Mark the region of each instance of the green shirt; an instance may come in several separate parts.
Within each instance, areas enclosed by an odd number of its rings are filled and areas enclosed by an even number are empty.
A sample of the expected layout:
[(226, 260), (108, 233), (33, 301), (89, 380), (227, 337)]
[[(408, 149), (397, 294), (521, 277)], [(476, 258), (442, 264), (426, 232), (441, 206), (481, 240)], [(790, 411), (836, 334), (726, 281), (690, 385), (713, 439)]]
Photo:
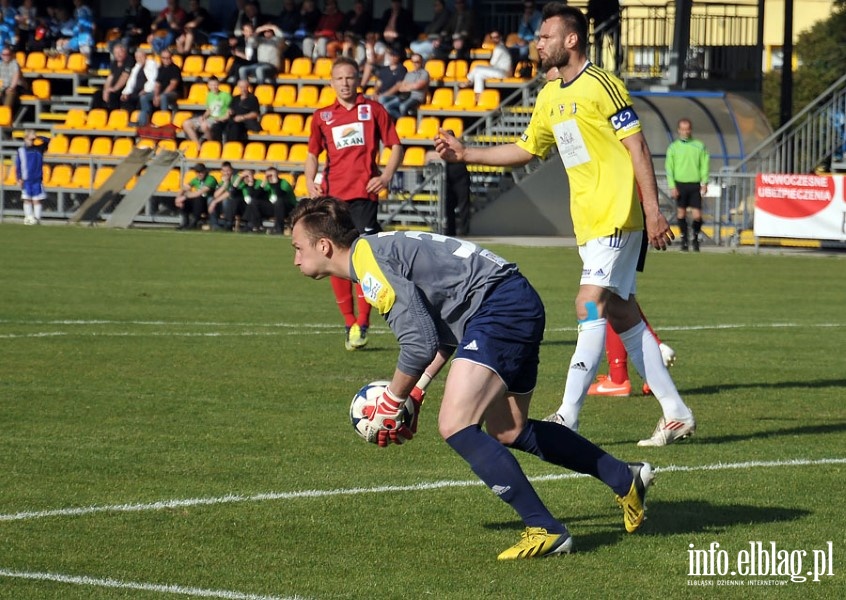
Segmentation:
[(667, 150), (665, 166), (669, 188), (676, 188), (676, 182), (687, 183), (699, 183), (706, 186), (709, 178), (709, 155), (707, 149), (701, 141), (691, 138), (687, 140), (678, 139), (671, 143)]
[(206, 187), (208, 188), (207, 193), (203, 196), (210, 197), (218, 185), (218, 183), (214, 176), (208, 174), (202, 179), (195, 177), (188, 183), (191, 189), (196, 191)]
[(279, 179), (274, 185), (264, 180), (261, 185), (261, 189), (266, 192), (270, 201), (275, 204), (280, 199), (290, 205), (295, 205), (297, 201), (292, 187), (288, 181), (284, 179)]
[(220, 120), (226, 117), (232, 98), (228, 92), (223, 91), (219, 91), (216, 93), (208, 92), (206, 100), (206, 105), (209, 112), (209, 117), (218, 120)]

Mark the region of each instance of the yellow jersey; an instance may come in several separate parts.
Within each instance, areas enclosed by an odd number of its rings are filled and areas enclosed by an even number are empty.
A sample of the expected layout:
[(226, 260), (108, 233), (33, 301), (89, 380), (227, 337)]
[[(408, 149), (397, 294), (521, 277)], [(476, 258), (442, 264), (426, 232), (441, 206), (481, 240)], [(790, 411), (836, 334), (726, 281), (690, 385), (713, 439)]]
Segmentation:
[(621, 81), (607, 71), (588, 63), (578, 76), (569, 83), (559, 80), (550, 81), (540, 90), (529, 125), (516, 145), (532, 154), (543, 158), (555, 145), (569, 178), (571, 215), (578, 244), (623, 231), (642, 231), (644, 225), (631, 156), (621, 140), (642, 130), (633, 106), (630, 95)]

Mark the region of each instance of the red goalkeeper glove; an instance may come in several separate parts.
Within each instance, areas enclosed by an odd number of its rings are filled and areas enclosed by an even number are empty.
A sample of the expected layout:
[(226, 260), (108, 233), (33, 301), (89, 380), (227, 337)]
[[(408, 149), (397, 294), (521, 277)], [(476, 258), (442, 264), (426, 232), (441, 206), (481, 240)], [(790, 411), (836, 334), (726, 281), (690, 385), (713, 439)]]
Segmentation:
[(366, 438), (368, 442), (375, 443), (384, 448), (392, 443), (399, 445), (413, 438), (413, 432), (403, 423), (405, 399), (396, 397), (387, 387), (377, 402), (371, 417), (368, 419), (370, 423), (367, 429)]

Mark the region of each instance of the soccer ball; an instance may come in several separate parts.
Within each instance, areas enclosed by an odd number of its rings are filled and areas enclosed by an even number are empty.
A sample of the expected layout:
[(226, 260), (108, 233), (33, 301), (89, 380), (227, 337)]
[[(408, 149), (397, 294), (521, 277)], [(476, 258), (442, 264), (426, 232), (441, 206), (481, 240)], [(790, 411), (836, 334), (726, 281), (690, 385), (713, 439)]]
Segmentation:
[[(361, 388), (354, 396), (351, 402), (349, 411), (350, 421), (356, 434), (366, 441), (368, 419), (372, 414), (378, 401), (391, 381), (380, 380), (369, 383)], [(402, 420), (405, 425), (410, 427), (415, 413), (415, 407), (412, 400), (408, 399), (405, 404)]]

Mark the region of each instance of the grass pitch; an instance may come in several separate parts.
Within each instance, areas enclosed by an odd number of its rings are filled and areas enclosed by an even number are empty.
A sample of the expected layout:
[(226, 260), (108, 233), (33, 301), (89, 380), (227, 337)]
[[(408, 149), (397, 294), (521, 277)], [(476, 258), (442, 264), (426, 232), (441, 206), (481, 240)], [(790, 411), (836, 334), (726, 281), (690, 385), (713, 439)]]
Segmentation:
[[(86, 599), (204, 597), (239, 599), (478, 598), (738, 597), (841, 598), (845, 596), (846, 361), (846, 258), (772, 253), (651, 253), (638, 296), (652, 324), (680, 356), (671, 373), (700, 424), (694, 440), (661, 449), (637, 448), (635, 442), (651, 433), (660, 412), (653, 398), (588, 399), (582, 414), (582, 433), (623, 460), (650, 460), (660, 469), (641, 531), (627, 536), (612, 493), (598, 482), (566, 472), (528, 456), (518, 456), (548, 506), (572, 529), (578, 553), (544, 560), (498, 563), (496, 554), (517, 541), (521, 526), (514, 513), (487, 490), (437, 435), (436, 418), (443, 377), (433, 382), (416, 438), (406, 446), (379, 449), (358, 440), (347, 420), (348, 401), (362, 383), (391, 376), (396, 356), (396, 341), (376, 314), (367, 351), (345, 352), (342, 329), (328, 282), (311, 282), (294, 268), (288, 239), (258, 236), (2, 225), (0, 234), (0, 599)], [(580, 265), (575, 248), (489, 246), (520, 265), (547, 304), (548, 325), (532, 416), (539, 419), (557, 407), (575, 337), (573, 306)], [(738, 575), (745, 556), (756, 554), (758, 575)], [(771, 556), (773, 565), (761, 576), (761, 559)], [(816, 559), (824, 573), (810, 582)]]

